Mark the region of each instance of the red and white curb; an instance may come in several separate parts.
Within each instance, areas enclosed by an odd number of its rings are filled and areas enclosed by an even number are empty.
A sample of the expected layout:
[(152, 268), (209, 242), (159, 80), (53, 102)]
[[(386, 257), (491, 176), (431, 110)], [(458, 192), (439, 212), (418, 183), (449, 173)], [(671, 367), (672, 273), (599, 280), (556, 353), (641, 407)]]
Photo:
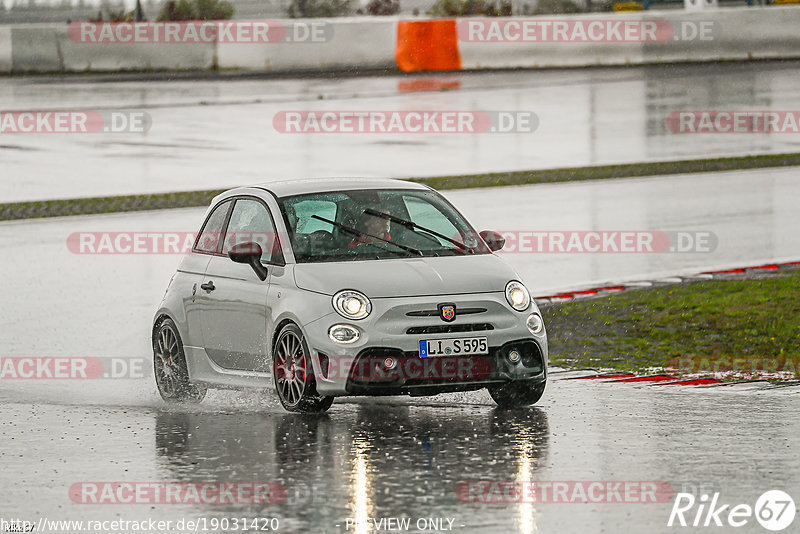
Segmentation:
[(731, 275), (735, 275), (771, 271), (787, 270), (800, 268), (800, 261), (791, 261), (793, 262), (776, 263), (708, 271), (690, 275), (666, 277), (650, 280), (644, 280), (613, 284), (577, 290), (568, 291), (533, 297), (537, 304), (548, 303), (559, 303), (578, 299), (605, 296), (629, 290), (695, 281), (727, 278)]
[(578, 369), (574, 370), (567, 370), (551, 371), (549, 375), (572, 374), (580, 372), (592, 372), (596, 374), (558, 378), (558, 380), (571, 381), (589, 381), (610, 384), (634, 384), (652, 386), (684, 386), (707, 387), (720, 387), (750, 385), (757, 386), (761, 389), (775, 389), (793, 387), (800, 387), (800, 380), (774, 382), (764, 379), (757, 379), (725, 381), (712, 377), (702, 376), (682, 378), (667, 374), (636, 375), (632, 373), (618, 372), (601, 373), (593, 369)]

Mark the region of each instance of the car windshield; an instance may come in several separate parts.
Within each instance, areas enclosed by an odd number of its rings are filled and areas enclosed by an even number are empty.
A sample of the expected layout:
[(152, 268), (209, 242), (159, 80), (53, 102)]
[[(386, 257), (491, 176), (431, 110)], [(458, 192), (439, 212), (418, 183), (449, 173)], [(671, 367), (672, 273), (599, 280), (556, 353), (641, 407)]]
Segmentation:
[(286, 223), (297, 262), (352, 261), (410, 257), (450, 256), (468, 254), (485, 254), (490, 252), (478, 235), (462, 216), (440, 195), (432, 191), (408, 190), (358, 190), (318, 193), (280, 198), (281, 210)]

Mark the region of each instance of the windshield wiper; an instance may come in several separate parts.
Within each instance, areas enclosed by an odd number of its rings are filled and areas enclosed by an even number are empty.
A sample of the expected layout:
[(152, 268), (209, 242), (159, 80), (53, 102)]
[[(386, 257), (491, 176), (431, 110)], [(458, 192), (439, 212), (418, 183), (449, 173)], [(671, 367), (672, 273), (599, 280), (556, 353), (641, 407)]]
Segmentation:
[(435, 231), (411, 221), (394, 216), (390, 214), (367, 208), (364, 213), (385, 219), (408, 228), (417, 229), (421, 230), (442, 239), (446, 240), (465, 253), (469, 252), (469, 248), (464, 244)]
[(409, 246), (399, 244), (383, 238), (366, 233), (340, 223), (313, 214), (311, 217), (327, 223), (339, 228), (344, 231), (357, 236), (364, 236), (376, 239), (376, 240), (384, 242), (399, 248), (405, 251), (419, 256), (423, 256), (423, 253), (419, 250)]

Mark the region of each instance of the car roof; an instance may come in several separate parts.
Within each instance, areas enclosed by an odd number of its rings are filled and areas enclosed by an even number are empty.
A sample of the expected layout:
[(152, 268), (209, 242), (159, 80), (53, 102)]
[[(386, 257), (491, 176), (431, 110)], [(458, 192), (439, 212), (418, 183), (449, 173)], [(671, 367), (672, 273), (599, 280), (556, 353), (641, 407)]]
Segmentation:
[(369, 189), (397, 189), (428, 190), (429, 188), (421, 184), (404, 180), (372, 178), (319, 178), (315, 179), (307, 179), (287, 180), (268, 182), (255, 185), (253, 187), (270, 191), (278, 197), (282, 197), (305, 194), (339, 191)]

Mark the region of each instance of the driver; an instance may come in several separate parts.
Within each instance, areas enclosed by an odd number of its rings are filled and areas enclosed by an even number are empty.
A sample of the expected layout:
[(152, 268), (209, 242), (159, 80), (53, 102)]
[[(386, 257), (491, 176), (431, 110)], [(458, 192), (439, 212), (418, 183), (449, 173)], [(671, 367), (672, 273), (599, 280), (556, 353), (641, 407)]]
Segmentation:
[(370, 235), (361, 235), (355, 236), (353, 240), (347, 245), (347, 248), (352, 248), (362, 244), (376, 243), (381, 241), (370, 236), (376, 236), (388, 241), (390, 241), (391, 237), (389, 232), (390, 224), (389, 220), (362, 212), (362, 214), (354, 228), (364, 234)]

